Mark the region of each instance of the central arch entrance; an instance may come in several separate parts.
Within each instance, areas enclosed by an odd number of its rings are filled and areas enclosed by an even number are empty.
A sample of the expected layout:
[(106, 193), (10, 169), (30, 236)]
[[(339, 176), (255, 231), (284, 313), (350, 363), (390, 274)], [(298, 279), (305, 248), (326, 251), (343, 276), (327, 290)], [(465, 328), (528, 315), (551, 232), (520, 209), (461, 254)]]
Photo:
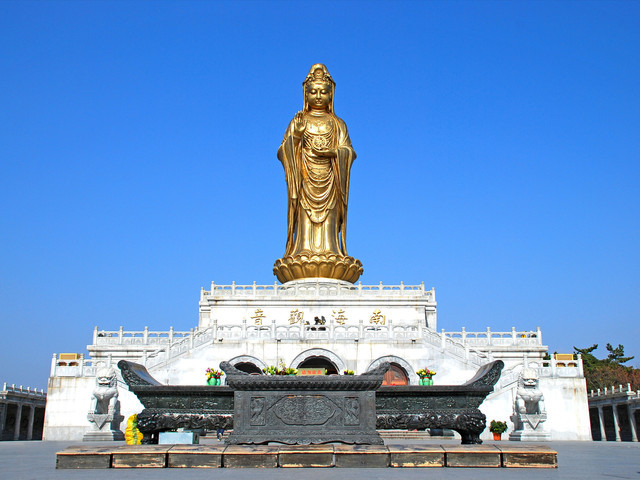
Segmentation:
[(297, 366), (298, 369), (325, 369), (327, 375), (338, 374), (338, 369), (336, 365), (327, 358), (322, 356), (310, 356)]

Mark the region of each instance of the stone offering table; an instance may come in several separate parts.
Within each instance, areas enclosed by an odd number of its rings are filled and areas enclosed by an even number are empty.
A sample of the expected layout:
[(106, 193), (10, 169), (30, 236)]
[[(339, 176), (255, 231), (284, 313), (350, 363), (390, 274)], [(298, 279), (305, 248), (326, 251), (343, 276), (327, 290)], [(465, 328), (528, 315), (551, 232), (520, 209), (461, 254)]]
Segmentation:
[(335, 442), (354, 444), (382, 445), (383, 441), (376, 429), (376, 405), (375, 390), (381, 386), (384, 374), (390, 366), (387, 362), (377, 368), (362, 375), (322, 376), (285, 376), (249, 375), (237, 369), (227, 362), (222, 362), (220, 366), (225, 371), (228, 385), (234, 390), (234, 428), (227, 440), (228, 444), (264, 444), (270, 442), (305, 445)]

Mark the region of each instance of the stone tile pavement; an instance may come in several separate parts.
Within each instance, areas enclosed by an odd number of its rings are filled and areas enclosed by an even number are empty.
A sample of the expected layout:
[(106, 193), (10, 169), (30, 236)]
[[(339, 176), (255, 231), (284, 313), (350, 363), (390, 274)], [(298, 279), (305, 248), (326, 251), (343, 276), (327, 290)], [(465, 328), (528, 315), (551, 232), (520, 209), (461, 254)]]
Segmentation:
[[(463, 479), (581, 479), (640, 479), (640, 444), (629, 442), (549, 442), (549, 446), (558, 451), (559, 469), (489, 469), (471, 468), (425, 469), (421, 468), (393, 469), (303, 469), (262, 469), (258, 471), (251, 469), (166, 469), (55, 470), (55, 453), (70, 445), (78, 445), (83, 442), (8, 442), (0, 442), (0, 478), (25, 480), (56, 479), (72, 480), (77, 479), (133, 479), (137, 480), (190, 479), (254, 480), (257, 474), (261, 480), (307, 480), (325, 479), (338, 474), (345, 479), (372, 480), (408, 480), (429, 478)], [(442, 444), (450, 442), (442, 440), (412, 441), (410, 443), (429, 443)], [(409, 443), (395, 438), (392, 443)], [(451, 441), (455, 444), (460, 441)]]

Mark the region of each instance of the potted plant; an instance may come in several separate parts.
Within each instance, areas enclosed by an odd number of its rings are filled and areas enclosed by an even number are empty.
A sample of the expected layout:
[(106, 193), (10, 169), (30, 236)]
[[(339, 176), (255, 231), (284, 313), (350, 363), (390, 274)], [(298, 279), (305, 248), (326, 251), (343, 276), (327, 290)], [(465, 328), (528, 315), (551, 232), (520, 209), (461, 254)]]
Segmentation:
[(420, 377), (419, 385), (433, 385), (433, 382), (432, 377), (437, 373), (434, 371), (432, 371), (427, 368), (424, 368), (419, 370), (415, 373)]
[(500, 421), (492, 420), (490, 424), (490, 430), (493, 434), (494, 440), (499, 441), (501, 438), (501, 434), (505, 432), (506, 431), (508, 427), (506, 422)]
[(221, 381), (221, 376), (225, 374), (221, 371), (215, 369), (209, 368), (207, 368), (206, 373), (205, 371), (206, 375), (207, 384), (212, 386), (216, 385), (220, 385)]

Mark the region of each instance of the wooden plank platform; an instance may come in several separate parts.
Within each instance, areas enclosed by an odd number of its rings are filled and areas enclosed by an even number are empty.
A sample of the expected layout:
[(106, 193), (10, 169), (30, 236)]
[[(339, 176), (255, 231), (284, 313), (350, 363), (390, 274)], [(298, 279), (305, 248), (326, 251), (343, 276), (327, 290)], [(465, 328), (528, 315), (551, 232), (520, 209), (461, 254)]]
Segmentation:
[(317, 445), (301, 446), (279, 445), (238, 445), (228, 446), (223, 444), (179, 445), (155, 445), (73, 446), (57, 452), (56, 469), (154, 468), (263, 468), (328, 467), (405, 468), (428, 467), (557, 468), (557, 452), (545, 445), (525, 445), (506, 443), (479, 445), (428, 444), (412, 445)]

